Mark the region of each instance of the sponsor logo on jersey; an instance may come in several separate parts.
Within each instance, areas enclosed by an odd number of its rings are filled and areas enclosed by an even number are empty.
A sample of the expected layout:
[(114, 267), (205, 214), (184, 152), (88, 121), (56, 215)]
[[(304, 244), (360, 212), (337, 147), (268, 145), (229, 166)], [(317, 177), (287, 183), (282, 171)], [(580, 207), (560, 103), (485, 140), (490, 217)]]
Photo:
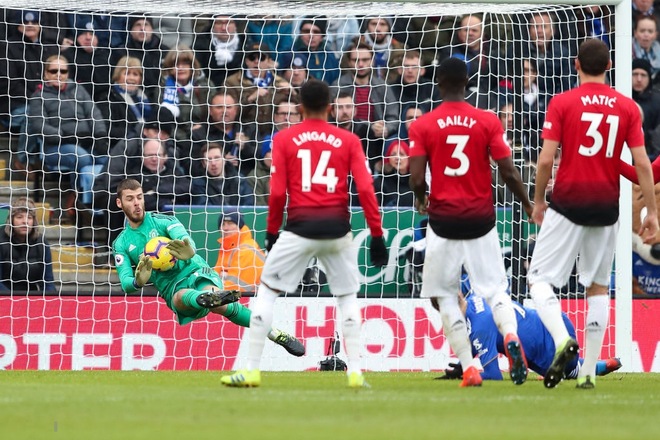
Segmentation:
[(167, 227), (168, 232), (169, 231), (174, 228), (178, 226), (180, 226), (180, 224), (178, 223), (174, 223), (176, 224), (173, 224)]
[(132, 243), (129, 247), (129, 252), (134, 250), (135, 248), (136, 250), (136, 246), (133, 244)]
[(123, 263), (124, 259), (122, 255), (121, 254), (117, 254), (115, 257), (116, 266), (120, 266)]
[(543, 125), (543, 128), (548, 129), (552, 129), (552, 123), (548, 121), (545, 121)]

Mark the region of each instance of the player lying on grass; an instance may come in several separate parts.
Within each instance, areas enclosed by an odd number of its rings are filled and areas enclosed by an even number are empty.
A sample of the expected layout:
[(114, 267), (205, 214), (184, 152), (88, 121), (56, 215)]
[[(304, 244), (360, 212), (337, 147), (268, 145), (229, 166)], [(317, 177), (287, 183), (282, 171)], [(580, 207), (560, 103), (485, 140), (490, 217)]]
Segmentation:
[[(473, 356), (478, 356), (483, 367), (482, 380), (502, 380), (502, 374), (499, 368), (498, 361), (499, 354), (505, 354), (503, 339), (493, 319), (492, 312), (487, 303), (480, 297), (470, 293), (467, 298), (459, 293), (459, 305), (466, 317)], [(555, 345), (551, 336), (541, 321), (535, 309), (524, 307), (517, 302), (513, 302), (518, 324), (518, 333), (525, 350), (528, 368), (544, 377), (553, 360), (555, 352)], [(598, 376), (603, 376), (621, 368), (621, 361), (615, 357), (607, 360), (598, 360), (595, 371)], [(584, 359), (578, 357), (566, 365), (564, 374), (567, 379), (576, 379)], [(462, 368), (460, 364), (450, 364), (450, 368), (445, 370), (446, 374), (442, 379), (462, 379)], [(566, 314), (562, 313), (563, 320), (571, 337), (576, 338), (575, 328)]]
[[(210, 312), (224, 316), (232, 322), (243, 327), (249, 327), (251, 314), (249, 309), (237, 302), (241, 296), (239, 291), (225, 291), (220, 277), (195, 250), (195, 244), (183, 225), (175, 217), (145, 212), (143, 191), (139, 182), (133, 179), (124, 179), (117, 188), (117, 206), (124, 211), (128, 224), (113, 243), (113, 250), (117, 269), (123, 290), (128, 294), (136, 292), (151, 280), (167, 305), (174, 313), (180, 326), (204, 317)], [(152, 238), (161, 236), (171, 238), (168, 248), (177, 261), (174, 267), (167, 271), (152, 271), (152, 262), (149, 257), (142, 255), (146, 243)], [(298, 339), (282, 331), (270, 329), (267, 336), (270, 340), (283, 347), (293, 356), (301, 356), (305, 354), (305, 348)]]

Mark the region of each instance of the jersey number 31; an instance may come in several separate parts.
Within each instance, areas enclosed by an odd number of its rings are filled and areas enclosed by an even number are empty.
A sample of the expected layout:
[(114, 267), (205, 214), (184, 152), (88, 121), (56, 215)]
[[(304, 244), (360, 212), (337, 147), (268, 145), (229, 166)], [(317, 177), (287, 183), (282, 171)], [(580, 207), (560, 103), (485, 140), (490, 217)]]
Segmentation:
[[(594, 156), (601, 150), (603, 144), (603, 137), (598, 130), (604, 117), (602, 113), (583, 112), (581, 117), (581, 121), (589, 122), (590, 124), (585, 135), (593, 139), (593, 144), (590, 148), (581, 144), (578, 151), (581, 155), (589, 157)], [(607, 140), (606, 155), (607, 159), (613, 157), (614, 153), (615, 145), (619, 124), (619, 116), (615, 115), (608, 115), (605, 122), (609, 125), (609, 130)]]
[(301, 159), (302, 179), (302, 192), (310, 192), (312, 184), (326, 185), (326, 189), (328, 193), (334, 193), (338, 180), (336, 176), (334, 168), (328, 168), (328, 164), (331, 156), (331, 151), (323, 150), (312, 175), (311, 151), (307, 149), (302, 149), (298, 151), (297, 157)]

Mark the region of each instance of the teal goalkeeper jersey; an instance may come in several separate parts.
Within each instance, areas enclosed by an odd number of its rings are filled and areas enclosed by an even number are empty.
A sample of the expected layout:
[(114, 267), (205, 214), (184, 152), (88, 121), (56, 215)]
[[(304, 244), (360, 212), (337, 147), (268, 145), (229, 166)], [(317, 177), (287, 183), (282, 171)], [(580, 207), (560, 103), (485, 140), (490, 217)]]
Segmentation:
[[(113, 243), (113, 251), (117, 270), (123, 290), (127, 293), (132, 293), (138, 291), (133, 284), (135, 277), (135, 269), (146, 244), (151, 239), (157, 237), (165, 237), (182, 240), (188, 238), (192, 246), (196, 249), (195, 243), (177, 217), (158, 214), (154, 214), (147, 212), (143, 222), (138, 228), (132, 228), (128, 224)], [(207, 263), (200, 255), (195, 255), (192, 259), (185, 261), (178, 260), (173, 268), (164, 272), (153, 270), (150, 280), (159, 292), (160, 296), (164, 298), (169, 305), (178, 283), (188, 277), (194, 272), (204, 268), (210, 268)]]

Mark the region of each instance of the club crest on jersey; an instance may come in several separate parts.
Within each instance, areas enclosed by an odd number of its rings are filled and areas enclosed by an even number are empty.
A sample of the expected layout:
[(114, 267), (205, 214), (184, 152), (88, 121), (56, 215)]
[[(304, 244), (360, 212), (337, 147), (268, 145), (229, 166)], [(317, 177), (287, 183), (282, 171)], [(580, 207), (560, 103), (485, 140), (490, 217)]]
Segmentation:
[(437, 120), (438, 126), (442, 129), (451, 126), (463, 126), (468, 128), (472, 128), (477, 122), (476, 120), (468, 117), (467, 116), (463, 117), (459, 115), (455, 115), (451, 116), (448, 116), (445, 118)]
[(149, 234), (150, 239), (153, 238), (158, 237), (159, 235), (157, 231), (152, 229)]
[(310, 131), (312, 132), (305, 132), (301, 133), (296, 137), (292, 138), (293, 142), (298, 146), (310, 141), (318, 141), (327, 143), (331, 145), (335, 148), (339, 148), (342, 144), (342, 140), (338, 138), (331, 134), (327, 134), (324, 132)]

